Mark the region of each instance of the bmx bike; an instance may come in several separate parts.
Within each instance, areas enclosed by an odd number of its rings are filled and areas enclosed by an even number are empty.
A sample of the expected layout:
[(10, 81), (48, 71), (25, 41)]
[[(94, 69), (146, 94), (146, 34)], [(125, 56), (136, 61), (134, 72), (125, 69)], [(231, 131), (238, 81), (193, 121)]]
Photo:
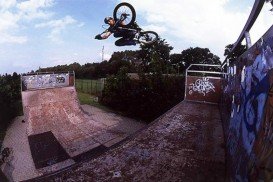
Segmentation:
[(138, 27), (134, 27), (135, 22), (136, 18), (136, 12), (134, 8), (131, 4), (125, 2), (118, 4), (114, 9), (113, 13), (113, 17), (116, 23), (115, 26), (119, 24), (120, 24), (121, 21), (124, 27), (123, 30), (134, 31), (135, 31), (135, 41), (136, 39), (138, 43), (147, 44), (151, 44), (157, 41), (158, 39), (158, 35), (156, 32), (152, 31), (143, 31), (142, 29)]

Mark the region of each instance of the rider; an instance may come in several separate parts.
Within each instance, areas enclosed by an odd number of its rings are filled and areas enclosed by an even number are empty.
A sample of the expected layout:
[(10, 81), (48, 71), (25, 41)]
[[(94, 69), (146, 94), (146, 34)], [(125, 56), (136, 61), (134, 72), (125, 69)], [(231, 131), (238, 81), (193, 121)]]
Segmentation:
[[(133, 29), (131, 30), (126, 29), (124, 25), (124, 21), (121, 21), (117, 20), (117, 22), (111, 17), (106, 17), (104, 20), (105, 23), (109, 25), (109, 28), (100, 34), (96, 35), (95, 38), (99, 40), (106, 39), (113, 33), (114, 33), (114, 37), (117, 38), (122, 37), (116, 41), (115, 44), (116, 46), (135, 45), (136, 45), (136, 41), (134, 40), (136, 32), (137, 31)], [(134, 27), (139, 28), (137, 24), (135, 23), (131, 26), (136, 26)]]

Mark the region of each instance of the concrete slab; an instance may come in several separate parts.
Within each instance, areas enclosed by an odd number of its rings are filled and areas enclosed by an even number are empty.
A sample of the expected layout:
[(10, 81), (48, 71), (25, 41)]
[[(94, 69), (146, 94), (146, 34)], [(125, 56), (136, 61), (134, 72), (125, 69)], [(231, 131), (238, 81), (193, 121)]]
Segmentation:
[(32, 178), (36, 176), (39, 176), (43, 174), (41, 173), (35, 169), (34, 163), (31, 156), (30, 148), (28, 142), (26, 131), (27, 129), (28, 123), (24, 123), (20, 122), (25, 118), (21, 116), (22, 117), (17, 117), (13, 122), (13, 123), (8, 129), (6, 135), (4, 139), (2, 148), (7, 147), (11, 147), (13, 151), (13, 159), (7, 164), (2, 165), (1, 169), (4, 173), (8, 177), (10, 181), (20, 181)]
[(65, 181), (89, 181), (95, 179), (98, 181), (225, 181), (225, 164), (224, 139), (218, 107), (217, 105), (211, 105), (184, 101), (165, 114), (146, 129), (141, 132), (121, 146), (107, 152), (101, 156), (70, 169), (62, 172), (52, 177), (46, 178), (42, 180)]
[[(11, 147), (14, 152), (10, 162), (3, 165), (1, 169), (8, 177), (10, 181), (21, 181), (30, 179), (44, 175), (64, 168), (75, 164), (74, 157), (76, 156), (83, 155), (87, 152), (87, 157), (91, 155), (89, 151), (98, 147), (102, 144), (107, 147), (111, 146), (122, 140), (128, 134), (135, 132), (146, 125), (144, 123), (139, 123), (134, 120), (111, 113), (106, 112), (86, 105), (84, 108), (90, 111), (91, 110), (99, 113), (93, 113), (93, 117), (96, 119), (95, 121), (86, 114), (83, 117), (89, 119), (88, 122), (79, 122), (75, 128), (75, 124), (65, 123), (64, 120), (52, 120), (51, 131), (63, 147), (66, 148), (67, 153), (74, 158), (40, 169), (36, 169), (32, 158), (28, 141), (28, 133), (34, 129), (39, 132), (43, 132), (48, 129), (48, 125), (46, 125), (45, 121), (41, 115), (43, 106), (37, 106), (37, 109), (35, 113), (35, 108), (29, 108), (31, 112), (26, 112), (26, 115), (36, 121), (40, 128), (27, 121), (24, 116), (17, 117), (13, 122), (13, 123), (8, 129), (3, 143), (3, 147)], [(109, 127), (100, 121), (101, 118), (108, 118), (108, 123), (110, 123), (113, 118), (113, 125), (121, 125), (126, 124), (131, 125), (130, 130), (122, 130)], [(99, 136), (100, 134), (107, 135), (106, 129), (114, 135), (108, 137), (104, 136), (99, 138), (106, 138), (99, 143), (95, 137)], [(56, 114), (55, 110), (50, 110), (51, 114)], [(85, 156), (81, 156), (77, 158), (85, 158)], [(44, 113), (49, 117), (48, 113)], [(21, 122), (25, 119), (25, 123)], [(120, 122), (116, 122), (118, 119)], [(100, 126), (104, 127), (99, 128)]]
[[(81, 153), (89, 150), (91, 146), (96, 146), (96, 142), (91, 137), (99, 136), (98, 140), (100, 143), (107, 142), (112, 139), (116, 138), (115, 133), (111, 133), (111, 130), (108, 130), (106, 126), (101, 119), (99, 122), (95, 121), (83, 112), (79, 104), (76, 91), (74, 87), (66, 87), (62, 88), (58, 88), (39, 90), (26, 91), (22, 92), (23, 105), (26, 118), (29, 124), (28, 131), (28, 135), (34, 135), (50, 131), (58, 138), (59, 143), (61, 143), (71, 158)], [(108, 139), (102, 140), (99, 138), (106, 138), (107, 135)], [(101, 131), (104, 133), (100, 135)]]

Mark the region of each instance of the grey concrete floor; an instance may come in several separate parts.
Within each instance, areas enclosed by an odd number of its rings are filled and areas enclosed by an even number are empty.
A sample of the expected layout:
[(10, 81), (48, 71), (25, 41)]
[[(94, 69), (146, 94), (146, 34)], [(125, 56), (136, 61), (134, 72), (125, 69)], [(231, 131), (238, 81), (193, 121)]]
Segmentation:
[[(2, 148), (5, 147), (9, 147), (13, 149), (13, 154), (9, 161), (6, 164), (2, 165), (2, 170), (9, 179), (11, 181), (20, 181), (29, 179), (40, 176), (47, 173), (58, 170), (76, 163), (71, 159), (65, 161), (39, 170), (35, 169), (34, 163), (31, 155), (30, 148), (28, 142), (28, 137), (27, 132), (28, 122), (22, 123), (24, 116), (20, 116), (16, 118), (8, 129), (6, 135), (4, 139)], [(142, 128), (145, 124), (132, 119), (117, 115), (117, 114), (107, 112), (97, 108), (87, 105), (83, 105), (82, 108), (92, 119), (99, 123), (101, 123), (108, 129), (112, 131), (121, 132), (126, 133), (126, 137), (130, 135)], [(124, 138), (117, 139), (116, 137), (115, 140), (105, 143), (106, 146), (110, 146), (120, 141), (120, 140)], [(98, 135), (97, 138), (104, 137), (99, 135)], [(100, 134), (103, 135), (103, 133)]]

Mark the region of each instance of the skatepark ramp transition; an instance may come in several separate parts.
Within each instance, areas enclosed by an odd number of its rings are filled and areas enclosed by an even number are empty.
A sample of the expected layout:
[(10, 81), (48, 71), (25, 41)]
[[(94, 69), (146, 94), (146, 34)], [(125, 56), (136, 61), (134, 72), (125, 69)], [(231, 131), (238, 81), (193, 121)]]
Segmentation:
[[(100, 120), (96, 120), (91, 114), (87, 114), (81, 109), (75, 88), (75, 80), (73, 71), (63, 73), (41, 73), (22, 75), (21, 79), (22, 93), (22, 99), (25, 123), (22, 123), (26, 132), (23, 137), (26, 145), (25, 149), (29, 151), (26, 160), (19, 160), (27, 163), (16, 165), (14, 170), (5, 164), (5, 174), (11, 179), (20, 180), (47, 181), (53, 180), (66, 181), (78, 181), (82, 180), (91, 181), (95, 179), (99, 181), (119, 180), (124, 181), (147, 180), (175, 181), (183, 179), (190, 181), (198, 181), (205, 179), (212, 181), (225, 181), (225, 163), (224, 140), (220, 115), (217, 104), (218, 100), (214, 93), (220, 90), (220, 78), (212, 77), (206, 77), (202, 75), (194, 75), (195, 80), (189, 74), (187, 78), (186, 89), (190, 95), (186, 95), (186, 99), (160, 117), (142, 130), (132, 135), (125, 132), (114, 125), (108, 126)], [(19, 159), (22, 155), (17, 149), (15, 159)], [(206, 103), (201, 102), (205, 97)], [(195, 81), (199, 78), (203, 82)], [(11, 161), (12, 165), (17, 162)]]
[[(74, 84), (75, 80), (73, 72), (68, 72), (66, 73), (41, 73), (22, 76), (22, 97), (24, 114), (27, 126), (27, 135), (32, 157), (36, 169), (39, 169), (41, 174), (68, 166), (85, 159), (86, 157), (91, 156), (95, 153), (101, 152), (111, 146), (127, 137), (126, 133), (119, 130), (114, 129), (115, 126), (110, 126), (98, 121), (88, 114), (84, 113), (80, 106)], [(50, 169), (50, 166), (54, 166), (54, 169)]]
[[(211, 70), (206, 73), (199, 69), (194, 74), (194, 70), (187, 70), (193, 75), (187, 75), (186, 90), (186, 99), (174, 107), (143, 129), (135, 134), (129, 137), (117, 146), (110, 148), (95, 158), (90, 158), (50, 175), (46, 175), (35, 179), (37, 181), (78, 181), (80, 180), (91, 181), (95, 179), (98, 181), (141, 181), (145, 180), (162, 181), (178, 181), (183, 179), (187, 181), (199, 181), (205, 179), (212, 181), (225, 181), (225, 162), (224, 139), (221, 120), (218, 105), (221, 89), (221, 73), (215, 73), (215, 67), (219, 68), (219, 65), (205, 65)], [(74, 155), (64, 141), (66, 136), (62, 132), (67, 132), (69, 129), (58, 129), (53, 126), (57, 126), (64, 128), (69, 127), (69, 115), (73, 118), (78, 118), (70, 113), (79, 113), (78, 104), (66, 101), (68, 106), (60, 105), (56, 105), (56, 100), (64, 99), (64, 93), (69, 94), (75, 91), (70, 87), (63, 87), (59, 88), (38, 90), (39, 96), (30, 91), (23, 93), (25, 99), (24, 104), (25, 111), (28, 115), (30, 127), (29, 134), (35, 136), (50, 130), (53, 135), (47, 137), (55, 137), (60, 144), (59, 148), (64, 148), (69, 157)], [(37, 97), (41, 97), (38, 103), (45, 104), (50, 106), (54, 101), (55, 105), (68, 111), (55, 110), (50, 111), (47, 109), (43, 115), (49, 115), (38, 124), (39, 119), (31, 112), (32, 107), (31, 105), (38, 102), (32, 102), (32, 97), (38, 99)], [(75, 127), (82, 128), (79, 126), (85, 118), (71, 119)], [(74, 93), (72, 99), (70, 94), (70, 100), (75, 100)], [(69, 133), (69, 140), (74, 135)], [(59, 158), (68, 156), (63, 154)], [(69, 89), (65, 93), (63, 89)], [(100, 127), (96, 125), (96, 131)], [(33, 87), (26, 86), (28, 89)], [(94, 130), (89, 132), (91, 135)], [(78, 140), (84, 136), (80, 136)]]

